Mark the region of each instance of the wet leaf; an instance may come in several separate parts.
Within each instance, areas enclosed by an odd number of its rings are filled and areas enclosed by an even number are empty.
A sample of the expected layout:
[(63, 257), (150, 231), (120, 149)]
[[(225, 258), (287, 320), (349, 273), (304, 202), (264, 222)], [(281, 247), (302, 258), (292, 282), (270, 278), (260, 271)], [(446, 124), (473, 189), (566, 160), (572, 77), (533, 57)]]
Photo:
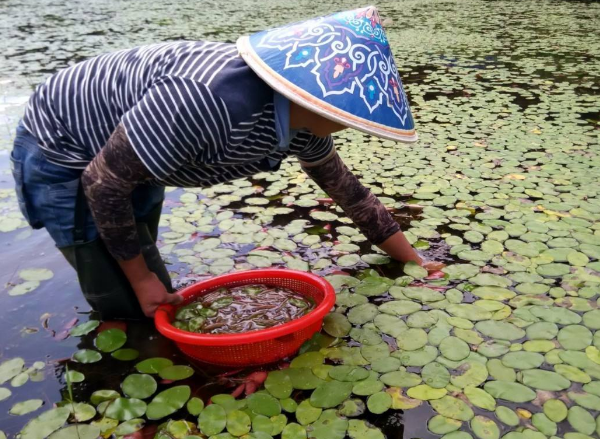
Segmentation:
[(580, 433), (590, 435), (594, 433), (596, 429), (596, 423), (594, 417), (586, 410), (582, 408), (577, 406), (572, 406), (568, 411), (567, 420), (573, 429)]
[(146, 403), (138, 399), (132, 398), (129, 399), (125, 398), (117, 398), (109, 402), (104, 415), (110, 418), (116, 419), (120, 421), (125, 421), (143, 416), (146, 412)]
[(70, 329), (69, 334), (76, 337), (82, 336), (86, 335), (96, 329), (100, 324), (100, 322), (96, 320), (91, 320), (81, 324)]
[(74, 360), (80, 363), (94, 363), (99, 361), (102, 359), (102, 355), (98, 352), (93, 350), (83, 349), (78, 351), (73, 354), (73, 360)]
[(264, 384), (266, 389), (270, 393), (275, 397), (280, 399), (284, 399), (290, 397), (292, 393), (293, 389), (292, 381), (289, 375), (283, 371), (270, 371)]
[(431, 387), (426, 384), (423, 384), (407, 389), (407, 396), (411, 398), (428, 401), (431, 400), (439, 399), (447, 394), (447, 390), (445, 389)]
[(434, 410), (443, 416), (460, 421), (468, 421), (474, 417), (474, 414), (472, 410), (466, 403), (459, 399), (447, 395), (438, 400), (429, 401)]
[(482, 416), (477, 415), (473, 418), (470, 423), (471, 429), (478, 439), (499, 439), (500, 435), (500, 430), (497, 425), (492, 419)]
[(20, 434), (22, 439), (43, 439), (59, 429), (67, 420), (70, 414), (69, 409), (64, 407), (58, 407), (45, 412), (28, 422), (22, 430)]
[(250, 432), (252, 423), (249, 415), (244, 412), (239, 410), (233, 410), (227, 414), (226, 427), (229, 433), (237, 437), (246, 434)]
[(434, 417), (430, 418), (427, 424), (428, 428), (431, 432), (435, 434), (442, 435), (458, 430), (462, 426), (462, 422), (460, 421), (448, 418), (441, 415), (435, 415)]
[(153, 394), (157, 389), (157, 384), (153, 377), (147, 374), (133, 374), (126, 377), (122, 384), (122, 387), (124, 394), (132, 398), (143, 399), (147, 398)]
[(30, 413), (39, 409), (44, 403), (44, 401), (40, 399), (29, 399), (31, 400), (22, 401), (17, 403), (13, 405), (9, 411), (10, 415), (24, 415)]
[(322, 439), (342, 439), (345, 437), (348, 427), (348, 421), (338, 416), (335, 410), (325, 410), (321, 415), (317, 421), (307, 428), (309, 438)]
[(144, 360), (135, 366), (136, 370), (140, 373), (149, 374), (158, 374), (163, 368), (169, 367), (173, 365), (172, 361), (165, 358), (157, 357)]
[(100, 435), (100, 431), (99, 427), (91, 425), (80, 424), (69, 426), (55, 432), (48, 437), (48, 439), (71, 439), (75, 438), (82, 439), (96, 439)]
[(257, 393), (250, 395), (247, 399), (248, 406), (254, 413), (270, 417), (279, 415), (281, 412), (281, 404), (277, 399), (270, 395), (266, 393)]
[(322, 412), (322, 409), (311, 405), (309, 400), (304, 400), (299, 404), (295, 414), (298, 421), (301, 425), (305, 426), (310, 424), (316, 421), (320, 416)]
[(69, 370), (65, 375), (65, 382), (75, 383), (79, 383), (84, 381), (85, 379), (85, 375), (77, 371)]
[(469, 345), (462, 340), (456, 337), (451, 336), (442, 340), (440, 344), (439, 349), (443, 356), (450, 360), (457, 361), (464, 360), (469, 355), (470, 351)]
[[(519, 425), (520, 421), (519, 416), (514, 411), (507, 407), (503, 406), (498, 406), (495, 411), (496, 416), (500, 421), (509, 426), (515, 427), (515, 426)], [(566, 412), (565, 415), (566, 417)]]
[(139, 351), (138, 351), (134, 349), (119, 349), (111, 353), (111, 356), (116, 359), (122, 361), (132, 361), (138, 358), (139, 356)]
[(467, 398), (472, 405), (489, 411), (494, 411), (496, 408), (496, 402), (494, 398), (484, 390), (473, 386), (468, 386), (464, 388), (464, 393)]
[(210, 436), (216, 435), (222, 432), (225, 428), (227, 424), (227, 415), (224, 409), (220, 406), (216, 404), (208, 405), (200, 414), (198, 424), (198, 425), (203, 434)]
[[(146, 413), (146, 416), (151, 420), (161, 419), (174, 413), (185, 405), (189, 398), (190, 398), (191, 390), (189, 386), (176, 386), (163, 391), (156, 395), (148, 406)], [(202, 416), (203, 411), (200, 416)]]
[(132, 419), (124, 422), (118, 426), (114, 433), (115, 435), (119, 436), (123, 436), (134, 433), (140, 430), (144, 427), (145, 423), (144, 419), (136, 418), (137, 419)]
[(536, 398), (536, 393), (529, 388), (521, 384), (513, 382), (491, 381), (484, 384), (484, 390), (496, 399), (502, 399), (507, 401), (521, 403), (531, 401)]
[(110, 329), (106, 330), (99, 333), (94, 342), (95, 346), (102, 352), (112, 352), (122, 347), (126, 343), (127, 337), (124, 331), (115, 327)]
[(341, 338), (347, 336), (352, 328), (352, 326), (345, 315), (338, 313), (330, 313), (324, 317), (323, 328), (330, 336)]
[(328, 408), (337, 406), (350, 396), (353, 387), (352, 383), (341, 382), (337, 381), (333, 381), (329, 382), (325, 382), (315, 389), (310, 398), (310, 402), (312, 406), (320, 408)]
[(194, 374), (194, 370), (190, 366), (176, 365), (174, 366), (170, 366), (163, 368), (159, 371), (159, 376), (163, 379), (173, 381), (182, 380), (186, 379), (190, 377)]
[(522, 377), (521, 381), (526, 385), (535, 389), (550, 391), (558, 391), (568, 389), (572, 383), (560, 374), (550, 371), (538, 369), (534, 369), (532, 370), (526, 370), (522, 372)]
[(0, 385), (12, 379), (20, 373), (23, 369), (25, 363), (22, 358), (12, 358), (14, 359), (7, 360), (0, 364)]

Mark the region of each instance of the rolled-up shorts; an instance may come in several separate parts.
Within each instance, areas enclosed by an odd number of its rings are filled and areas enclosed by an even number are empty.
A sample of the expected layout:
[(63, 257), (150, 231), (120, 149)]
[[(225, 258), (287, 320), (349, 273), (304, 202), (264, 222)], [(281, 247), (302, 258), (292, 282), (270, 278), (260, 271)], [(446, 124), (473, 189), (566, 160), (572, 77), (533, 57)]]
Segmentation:
[[(77, 271), (80, 285), (86, 299), (94, 309), (100, 313), (102, 318), (138, 318), (143, 315), (133, 291), (117, 262), (110, 256), (101, 239), (90, 212), (86, 205), (85, 243), (75, 243), (73, 233), (75, 225), (75, 207), (82, 170), (64, 167), (49, 162), (38, 145), (37, 139), (19, 122), (11, 156), (11, 166), (20, 210), (33, 229), (45, 228), (68, 261)], [(155, 244), (164, 194), (164, 187), (142, 185), (135, 189), (131, 198), (144, 258), (150, 269), (157, 274), (168, 290), (172, 291), (170, 278)]]

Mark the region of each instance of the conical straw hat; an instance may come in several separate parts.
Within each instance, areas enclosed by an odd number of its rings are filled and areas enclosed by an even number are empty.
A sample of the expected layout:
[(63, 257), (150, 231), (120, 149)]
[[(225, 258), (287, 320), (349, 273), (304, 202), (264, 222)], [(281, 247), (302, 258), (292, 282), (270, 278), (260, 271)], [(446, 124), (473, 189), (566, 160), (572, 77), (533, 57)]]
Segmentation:
[(288, 25), (239, 38), (237, 44), (239, 52), (248, 65), (270, 86), (294, 102), (331, 120), (379, 137), (405, 142), (413, 142), (417, 140), (413, 119), (389, 44), (376, 7), (367, 7)]

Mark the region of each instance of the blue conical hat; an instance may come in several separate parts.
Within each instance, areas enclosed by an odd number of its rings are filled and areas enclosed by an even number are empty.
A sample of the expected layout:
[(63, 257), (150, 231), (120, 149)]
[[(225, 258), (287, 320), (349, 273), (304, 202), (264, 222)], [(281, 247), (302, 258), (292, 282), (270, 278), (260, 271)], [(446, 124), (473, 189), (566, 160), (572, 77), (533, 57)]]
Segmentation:
[(292, 101), (325, 117), (350, 127), (384, 138), (406, 142), (413, 142), (417, 140), (413, 119), (389, 44), (376, 8), (367, 7), (288, 25), (239, 38), (237, 42), (238, 50), (245, 61), (266, 83)]

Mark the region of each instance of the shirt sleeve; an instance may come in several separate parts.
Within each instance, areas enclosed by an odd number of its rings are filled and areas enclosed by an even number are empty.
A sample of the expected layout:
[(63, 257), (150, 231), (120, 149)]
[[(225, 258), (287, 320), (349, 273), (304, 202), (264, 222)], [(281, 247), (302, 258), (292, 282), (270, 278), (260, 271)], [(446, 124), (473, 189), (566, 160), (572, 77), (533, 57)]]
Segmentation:
[(333, 157), (335, 153), (333, 138), (331, 136), (323, 137), (318, 137), (308, 133), (309, 138), (306, 144), (303, 148), (292, 148), (292, 152), (296, 155), (304, 167), (317, 166), (327, 161)]
[(201, 83), (186, 78), (167, 76), (159, 80), (143, 95), (142, 99), (123, 116), (122, 122), (131, 145), (142, 162), (157, 179), (162, 180), (172, 174), (185, 164), (194, 160), (206, 160), (216, 154), (218, 146), (227, 143), (231, 130), (231, 124), (226, 106), (220, 98), (214, 95), (208, 87)]

